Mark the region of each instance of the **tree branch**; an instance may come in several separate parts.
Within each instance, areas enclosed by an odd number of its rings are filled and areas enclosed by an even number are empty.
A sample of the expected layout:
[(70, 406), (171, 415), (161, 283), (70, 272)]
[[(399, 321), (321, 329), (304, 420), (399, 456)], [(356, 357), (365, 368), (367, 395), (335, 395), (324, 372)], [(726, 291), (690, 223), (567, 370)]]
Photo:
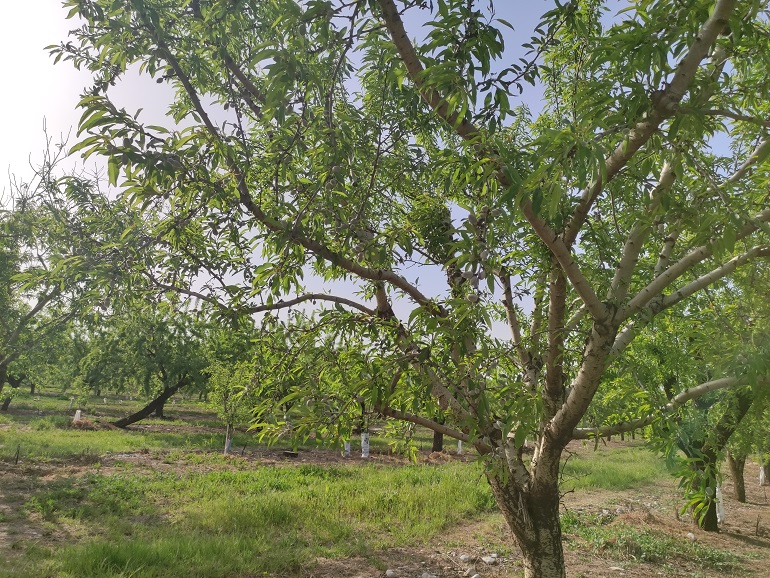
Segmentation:
[[(625, 320), (640, 311), (653, 299), (662, 293), (664, 289), (696, 265), (713, 255), (714, 241), (710, 243), (694, 248), (679, 261), (660, 274), (645, 287), (620, 310), (616, 318), (620, 321)], [(770, 221), (770, 208), (765, 210), (751, 218), (736, 235), (736, 240), (741, 240), (758, 230), (761, 224)]]
[(727, 109), (710, 109), (702, 111), (698, 111), (695, 109), (682, 108), (683, 112), (694, 112), (706, 115), (707, 116), (721, 116), (735, 120), (746, 122), (767, 128), (770, 128), (770, 120), (766, 120), (739, 113), (734, 112)]
[[(574, 428), (573, 433), (573, 439), (589, 439), (629, 432), (651, 424), (662, 416), (674, 411), (689, 401), (718, 390), (749, 385), (751, 384), (744, 378), (727, 377), (710, 381), (688, 389), (673, 397), (669, 403), (660, 410), (641, 418), (609, 426), (592, 428)], [(770, 375), (757, 381), (757, 385), (765, 386), (770, 385)]]
[(401, 17), (393, 0), (378, 0), (384, 22), (394, 44), (407, 70), (409, 76), (423, 99), (439, 117), (448, 123), (458, 135), (467, 140), (474, 140), (479, 134), (478, 129), (470, 122), (454, 113), (450, 113), (445, 99), (437, 91), (426, 88), (423, 78), (424, 69), (417, 53), (407, 34)]
[(294, 306), (300, 303), (313, 300), (326, 301), (347, 306), (360, 311), (372, 317), (376, 315), (376, 311), (350, 299), (337, 296), (319, 293), (304, 294), (293, 299), (280, 301), (269, 305), (252, 306), (247, 309), (249, 313), (255, 313), (278, 310)]
[(652, 319), (656, 315), (665, 309), (669, 308), (733, 272), (740, 266), (753, 259), (770, 256), (770, 247), (764, 246), (757, 246), (742, 254), (737, 256), (693, 281), (670, 295), (664, 296), (660, 295), (640, 311), (640, 317), (635, 321), (629, 324), (617, 335), (608, 359), (608, 363), (614, 361)]
[(605, 161), (605, 181), (599, 176), (584, 192), (565, 231), (564, 238), (565, 243), (570, 246), (574, 243), (594, 203), (601, 193), (605, 185), (613, 179), (635, 154), (652, 136), (663, 121), (673, 115), (695, 76), (700, 63), (707, 55), (710, 48), (727, 24), (730, 15), (735, 8), (738, 0), (718, 0), (711, 15), (698, 32), (692, 45), (677, 66), (673, 78), (663, 91), (653, 96), (651, 110), (642, 121), (637, 123), (628, 135)]
[(663, 246), (658, 256), (658, 259), (654, 268), (654, 277), (657, 277), (666, 270), (670, 262), (671, 254), (680, 234), (680, 230), (673, 230), (664, 240)]
[[(378, 404), (374, 407), (377, 411), (388, 417), (414, 423), (456, 439), (466, 442), (471, 442), (470, 436), (462, 432), (424, 417), (395, 409), (389, 406), (382, 404)], [(483, 455), (493, 452), (492, 447), (478, 440), (472, 443), (479, 453)]]
[(503, 298), (503, 304), (511, 333), (513, 345), (522, 369), (525, 370), (528, 363), (528, 357), (523, 346), (519, 319), (513, 303), (513, 299), (511, 279), (510, 275), (505, 271), (501, 271), (499, 278), (503, 286), (504, 293)]
[[(626, 241), (620, 261), (616, 269), (608, 294), (608, 300), (620, 303), (627, 295), (633, 274), (646, 238), (651, 230), (652, 226), (649, 221), (639, 220), (634, 225)], [(651, 199), (647, 211), (648, 215), (653, 213), (661, 203), (661, 195), (671, 188), (676, 178), (672, 165), (667, 160), (662, 167), (658, 183), (651, 193)]]

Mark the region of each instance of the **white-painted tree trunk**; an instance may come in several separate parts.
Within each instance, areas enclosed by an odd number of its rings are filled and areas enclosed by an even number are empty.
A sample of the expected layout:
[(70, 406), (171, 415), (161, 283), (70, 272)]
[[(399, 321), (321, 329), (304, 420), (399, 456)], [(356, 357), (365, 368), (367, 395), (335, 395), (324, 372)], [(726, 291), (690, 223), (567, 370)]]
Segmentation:
[(232, 425), (227, 423), (226, 430), (226, 435), (224, 451), (225, 456), (231, 452), (232, 440)]

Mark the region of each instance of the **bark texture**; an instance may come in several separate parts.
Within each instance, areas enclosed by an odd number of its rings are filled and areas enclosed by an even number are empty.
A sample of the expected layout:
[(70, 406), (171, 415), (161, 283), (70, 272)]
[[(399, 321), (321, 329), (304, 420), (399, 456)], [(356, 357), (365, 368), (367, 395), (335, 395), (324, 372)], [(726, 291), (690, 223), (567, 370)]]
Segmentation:
[(443, 452), (444, 437), (443, 433), (434, 431), (433, 437), (432, 448), (432, 452)]
[(746, 496), (744, 472), (746, 457), (745, 455), (735, 455), (731, 452), (728, 452), (727, 457), (727, 461), (729, 466), (734, 488), (734, 498), (741, 503), (746, 503)]
[(499, 477), (489, 473), (488, 479), (497, 503), (514, 535), (517, 543), (522, 552), (525, 572), (525, 578), (566, 578), (559, 512), (559, 496), (557, 480), (553, 479), (553, 485), (538, 491), (523, 491), (515, 486), (511, 479), (503, 480)]

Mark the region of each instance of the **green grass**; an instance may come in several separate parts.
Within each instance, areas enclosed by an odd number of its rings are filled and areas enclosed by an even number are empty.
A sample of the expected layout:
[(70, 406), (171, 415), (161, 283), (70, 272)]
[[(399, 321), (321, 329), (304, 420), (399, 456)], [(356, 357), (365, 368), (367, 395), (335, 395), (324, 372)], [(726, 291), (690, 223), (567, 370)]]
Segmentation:
[[(342, 466), (292, 465), (284, 467), (256, 466), (251, 460), (220, 455), (225, 433), (211, 411), (196, 401), (167, 406), (172, 420), (144, 420), (140, 423), (178, 427), (177, 431), (115, 430), (84, 431), (72, 428), (68, 397), (45, 395), (25, 402), (21, 394), (9, 414), (0, 414), (0, 461), (13, 461), (18, 447), (22, 463), (53, 461), (97, 463), (107, 454), (147, 451), (175, 467), (172, 472), (149, 471), (132, 462), (110, 461), (117, 473), (108, 475), (98, 468), (84, 476), (63, 475), (48, 482), (30, 477), (29, 492), (20, 501), (13, 522), (17, 525), (33, 524), (47, 532), (62, 533), (67, 537), (53, 548), (48, 540), (34, 541), (21, 538), (12, 546), (19, 554), (0, 566), (0, 577), (173, 577), (293, 576), (311, 570), (316, 557), (339, 558), (363, 556), (376, 560), (378, 550), (428, 543), (449, 528), (491, 515), (500, 517), (479, 463), (389, 467), (357, 462)], [(565, 534), (597, 554), (660, 563), (671, 558), (686, 559), (716, 569), (731, 569), (739, 562), (737, 556), (616, 522), (567, 513), (563, 519)], [(661, 459), (641, 447), (624, 447), (572, 455), (563, 469), (562, 491), (591, 489), (622, 490), (670, 480)], [(85, 418), (110, 421), (137, 408), (111, 400), (106, 405), (95, 399), (85, 409)], [(258, 444), (254, 435), (237, 432), (233, 447)], [(431, 433), (418, 429), (414, 440), (429, 452)], [(505, 552), (512, 545), (503, 537), (491, 537), (496, 551)], [(372, 436), (372, 450), (386, 448), (388, 441)], [(358, 439), (352, 439), (355, 454)], [(455, 444), (447, 440), (447, 451)]]
[(692, 563), (700, 567), (706, 567), (725, 572), (736, 569), (740, 564), (741, 558), (734, 553), (682, 538), (673, 537), (667, 534), (640, 528), (614, 521), (614, 516), (586, 515), (568, 511), (562, 515), (562, 529), (565, 534), (572, 534), (580, 539), (578, 543), (572, 542), (571, 547), (584, 551), (588, 549), (597, 555), (605, 553), (617, 558), (661, 564), (676, 559)]
[[(32, 421), (28, 426), (16, 425), (6, 429), (0, 429), (0, 461), (12, 461), (19, 447), (21, 459), (27, 461), (63, 460), (112, 453), (122, 453), (149, 450), (185, 449), (210, 450), (222, 449), (224, 441), (224, 433), (167, 433), (112, 430), (83, 431), (69, 427), (69, 420), (62, 426), (48, 427), (48, 418), (43, 418), (47, 420), (42, 424)], [(245, 443), (254, 444), (253, 436), (240, 433), (234, 436), (233, 447), (242, 447)]]
[(570, 457), (564, 466), (562, 487), (564, 491), (591, 489), (623, 490), (635, 488), (661, 480), (670, 480), (664, 461), (652, 452), (642, 447), (615, 448), (611, 451), (601, 450)]
[(456, 463), (437, 466), (378, 467), (374, 465), (326, 467), (307, 465), (292, 467), (265, 467), (250, 471), (191, 472), (184, 475), (157, 472), (147, 475), (128, 472), (115, 475), (92, 474), (82, 478), (64, 478), (35, 493), (25, 504), (25, 511), (57, 526), (83, 528), (88, 536), (99, 536), (50, 550), (35, 545), (4, 576), (116, 577), (293, 575), (320, 556), (335, 558), (368, 554), (379, 549), (425, 543), (450, 527), (497, 509), (477, 464)]

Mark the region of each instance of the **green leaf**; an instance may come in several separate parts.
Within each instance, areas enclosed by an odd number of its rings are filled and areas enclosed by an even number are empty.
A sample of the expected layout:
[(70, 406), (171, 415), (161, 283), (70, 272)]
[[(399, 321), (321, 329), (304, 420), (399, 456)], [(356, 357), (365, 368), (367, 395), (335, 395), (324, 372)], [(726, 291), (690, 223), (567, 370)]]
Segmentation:
[(108, 161), (108, 180), (110, 185), (116, 186), (119, 174), (119, 165), (118, 161), (115, 157), (111, 157)]

